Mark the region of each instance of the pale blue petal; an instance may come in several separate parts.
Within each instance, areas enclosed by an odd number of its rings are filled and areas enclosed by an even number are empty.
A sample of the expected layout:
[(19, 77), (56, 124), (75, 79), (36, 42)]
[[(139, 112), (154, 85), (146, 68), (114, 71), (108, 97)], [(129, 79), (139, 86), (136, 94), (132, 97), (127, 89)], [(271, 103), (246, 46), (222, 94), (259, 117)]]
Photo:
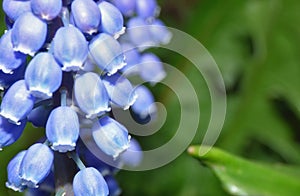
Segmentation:
[(79, 136), (79, 122), (78, 117), (75, 111), (73, 111), (70, 107), (66, 106), (62, 106), (56, 108), (51, 112), (46, 125), (46, 134), (47, 138), (52, 144), (51, 148), (54, 150), (61, 152), (65, 152), (74, 150), (76, 145), (77, 140)]
[(58, 89), (61, 84), (62, 78), (62, 71), (60, 66), (55, 60), (52, 54), (51, 54), (47, 52), (41, 52), (36, 55), (30, 62), (26, 70), (25, 75), (25, 80), (28, 90), (29, 88), (30, 93), (36, 97), (44, 99), (52, 97), (52, 93)]
[(102, 112), (110, 111), (109, 102), (109, 98), (107, 94), (107, 92), (104, 85), (102, 81), (98, 75), (92, 72), (88, 72), (78, 77), (75, 80), (74, 89), (74, 93), (76, 101), (76, 102), (81, 110), (85, 113), (87, 118), (94, 118), (100, 114), (104, 113)]
[(129, 147), (130, 135), (128, 135), (128, 131), (125, 127), (115, 120), (107, 116), (100, 118), (99, 121), (95, 122), (92, 128), (92, 135), (97, 145), (102, 151), (108, 155), (112, 156), (113, 158), (117, 158), (119, 155), (121, 153)]
[(90, 167), (89, 167), (79, 171), (75, 176), (73, 180), (73, 185), (74, 195), (77, 196), (107, 196), (109, 193), (108, 187), (103, 177), (100, 173), (99, 171), (94, 168)]

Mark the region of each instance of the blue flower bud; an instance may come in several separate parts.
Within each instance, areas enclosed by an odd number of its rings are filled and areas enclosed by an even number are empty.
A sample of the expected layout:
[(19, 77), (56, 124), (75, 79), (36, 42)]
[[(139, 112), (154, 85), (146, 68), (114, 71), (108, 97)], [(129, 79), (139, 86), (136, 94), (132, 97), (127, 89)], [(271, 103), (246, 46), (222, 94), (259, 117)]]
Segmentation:
[(25, 81), (27, 86), (29, 90), (32, 95), (39, 98), (46, 99), (52, 97), (52, 93), (58, 89), (61, 84), (62, 78), (62, 71), (60, 66), (55, 60), (52, 54), (51, 54), (47, 52), (41, 52), (36, 55), (30, 62), (26, 70), (25, 75)]
[(101, 118), (93, 124), (92, 131), (92, 135), (97, 145), (102, 151), (108, 155), (112, 156), (114, 159), (118, 157), (120, 153), (121, 153), (129, 147), (130, 135), (128, 135), (128, 131), (125, 127), (115, 120), (107, 116)]
[(101, 21), (101, 14), (99, 9), (96, 3), (92, 0), (76, 0), (72, 2), (71, 6), (72, 14), (74, 21), (75, 25), (83, 32), (91, 35), (92, 34), (97, 32)]
[(138, 142), (138, 141), (133, 138), (131, 138), (130, 144), (128, 149), (125, 151), (120, 155), (120, 159), (121, 163), (122, 163), (128, 166), (133, 167), (137, 167), (141, 162), (143, 157), (143, 153), (141, 148)]
[(62, 0), (30, 0), (31, 2), (31, 8), (33, 13), (42, 19), (47, 20), (51, 20), (58, 16), (62, 8)]
[(143, 119), (147, 117), (149, 115), (155, 115), (157, 109), (154, 103), (154, 98), (152, 94), (147, 87), (141, 85), (137, 87), (136, 86), (135, 92), (136, 92), (138, 97), (135, 102), (131, 107), (131, 109), (135, 114), (139, 115), (139, 117)]
[(89, 45), (89, 50), (91, 55), (101, 70), (107, 71), (109, 75), (111, 75), (115, 73), (126, 65), (124, 56), (120, 45), (117, 40), (116, 40), (111, 36), (105, 33), (101, 33), (95, 37), (91, 41)]
[(76, 145), (77, 140), (79, 136), (79, 122), (78, 117), (75, 111), (73, 111), (70, 107), (66, 106), (61, 106), (56, 108), (51, 112), (46, 125), (46, 135), (48, 139), (52, 144), (51, 148), (54, 150), (61, 152), (65, 152), (74, 150)]
[(143, 80), (151, 83), (154, 84), (161, 81), (164, 77), (165, 79), (166, 74), (164, 70), (163, 65), (159, 58), (155, 55), (152, 53), (146, 53), (142, 55), (140, 64), (139, 65), (139, 73), (140, 75)]
[(31, 122), (33, 126), (38, 127), (45, 127), (46, 125), (46, 123), (52, 109), (53, 109), (52, 106), (44, 105), (42, 105), (35, 108), (29, 113), (27, 117), (29, 123), (30, 122)]
[(132, 16), (134, 14), (135, 10), (136, 0), (113, 0), (113, 4), (119, 9), (124, 16)]
[(118, 106), (124, 109), (125, 110), (129, 108), (135, 101), (137, 97), (129, 80), (118, 73), (114, 73), (116, 74), (110, 76), (106, 75), (103, 79), (103, 82), (107, 91), (111, 101)]
[(107, 185), (102, 175), (95, 168), (89, 167), (79, 171), (75, 176), (73, 180), (73, 185), (74, 195), (77, 196), (105, 196), (109, 194), (108, 186)]
[(18, 153), (18, 154), (11, 159), (7, 167), (7, 170), (8, 180), (6, 183), (6, 187), (12, 189), (12, 190), (21, 192), (27, 187), (23, 185), (22, 184), (22, 180), (19, 175), (20, 167), (21, 163), (26, 152), (25, 150)]
[(29, 114), (33, 107), (35, 99), (34, 98), (27, 89), (24, 80), (19, 80), (12, 85), (4, 96), (0, 107), (0, 115), (8, 119), (12, 122), (19, 125), (20, 124), (20, 120), (25, 119), (28, 114)]
[(109, 98), (106, 90), (104, 85), (102, 81), (98, 75), (92, 72), (88, 72), (78, 77), (75, 80), (74, 89), (74, 93), (76, 101), (79, 107), (83, 112), (87, 114), (86, 117), (89, 118), (94, 118), (98, 115), (103, 113), (102, 112), (110, 111), (109, 102)]
[(23, 79), (24, 77), (25, 70), (26, 66), (26, 64), (24, 63), (16, 69), (15, 68), (12, 74), (7, 74), (1, 71), (0, 72), (0, 90), (6, 89), (7, 88), (17, 81)]
[(172, 33), (170, 32), (162, 21), (158, 19), (155, 19), (151, 24), (150, 29), (151, 27), (151, 33), (154, 39), (157, 43), (162, 44), (168, 44), (170, 41), (172, 37)]
[(24, 1), (18, 0), (3, 0), (2, 5), (3, 9), (5, 13), (11, 20), (16, 21), (18, 17), (22, 14), (26, 12), (30, 12), (31, 10), (31, 1), (29, 0), (22, 0)]
[(21, 15), (16, 21), (13, 26), (12, 31), (12, 43), (15, 51), (19, 51), (25, 54), (28, 54), (32, 56), (42, 47), (45, 41), (47, 33), (47, 23), (41, 20), (30, 12), (26, 12)]
[(54, 37), (53, 40), (52, 44), (54, 56), (59, 63), (63, 65), (62, 70), (65, 71), (76, 71), (82, 68), (83, 64), (87, 57), (88, 51), (88, 46), (84, 36), (77, 28), (70, 26), (68, 27), (63, 27), (59, 28)]
[(13, 124), (11, 123), (5, 118), (1, 116), (0, 117), (0, 149), (13, 143), (20, 137), (25, 127), (27, 121), (26, 120), (22, 120), (20, 125)]
[(98, 4), (101, 14), (101, 20), (102, 22), (100, 28), (102, 32), (109, 34), (117, 38), (122, 34), (125, 32), (124, 23), (123, 17), (120, 11), (112, 4), (105, 1), (103, 1)]
[(22, 180), (22, 184), (32, 188), (37, 188), (39, 183), (41, 183), (48, 175), (50, 171), (53, 161), (54, 157), (53, 153), (48, 146), (45, 145), (40, 143), (36, 143), (30, 147), (29, 148), (26, 152), (20, 166), (20, 173), (19, 173)]
[(15, 52), (13, 48), (11, 37), (13, 31), (9, 30), (1, 37), (0, 42), (0, 70), (1, 70), (5, 73), (13, 73), (13, 70), (21, 66), (26, 60), (26, 55), (23, 54), (19, 52)]
[(131, 43), (132, 43), (136, 46), (139, 47), (139, 50), (144, 50), (150, 47), (154, 46), (158, 45), (157, 44), (151, 32), (151, 28), (147, 22), (142, 18), (138, 17), (134, 17), (134, 18), (129, 19), (127, 23), (127, 34)]
[(156, 0), (137, 0), (136, 3), (136, 11), (138, 16), (146, 19), (147, 18), (151, 18), (155, 17), (158, 14), (159, 10), (159, 6), (158, 8)]
[(122, 192), (120, 187), (119, 186), (119, 185), (115, 178), (111, 175), (108, 175), (104, 176), (104, 178), (108, 186), (109, 192), (109, 196), (119, 196), (121, 193)]

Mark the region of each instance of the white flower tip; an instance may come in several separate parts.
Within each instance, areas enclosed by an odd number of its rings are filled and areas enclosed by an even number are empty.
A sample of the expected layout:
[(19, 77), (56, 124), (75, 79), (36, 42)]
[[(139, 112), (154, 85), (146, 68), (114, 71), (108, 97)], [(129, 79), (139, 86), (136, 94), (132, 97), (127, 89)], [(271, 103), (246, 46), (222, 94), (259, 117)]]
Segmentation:
[(113, 37), (115, 38), (113, 39), (118, 39), (121, 35), (125, 33), (126, 27), (122, 27), (122, 28), (119, 32), (115, 33)]

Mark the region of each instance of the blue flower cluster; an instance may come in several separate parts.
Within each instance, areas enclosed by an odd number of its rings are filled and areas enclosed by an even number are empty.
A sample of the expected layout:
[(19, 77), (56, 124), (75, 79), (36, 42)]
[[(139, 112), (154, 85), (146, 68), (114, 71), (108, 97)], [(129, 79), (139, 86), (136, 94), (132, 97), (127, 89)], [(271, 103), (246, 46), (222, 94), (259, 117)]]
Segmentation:
[(73, 179), (73, 190), (75, 195), (120, 195), (120, 190), (113, 176), (116, 170), (95, 157), (78, 137), (88, 129), (91, 133), (91, 138), (101, 151), (120, 163), (135, 166), (141, 161), (141, 156), (135, 157), (127, 149), (140, 150), (139, 144), (128, 134), (127, 129), (113, 118), (111, 107), (117, 107), (129, 110), (141, 120), (145, 119), (156, 112), (153, 95), (144, 85), (133, 86), (127, 78), (132, 74), (139, 75), (144, 81), (154, 84), (162, 80), (166, 75), (161, 61), (155, 54), (144, 51), (150, 46), (168, 43), (172, 35), (158, 18), (159, 10), (156, 0), (113, 0), (109, 1), (75, 0), (3, 0), (3, 9), (5, 13), (7, 29), (0, 39), (0, 85), (1, 95), (0, 118), (0, 149), (13, 143), (21, 136), (27, 122), (31, 123), (37, 127), (45, 127), (46, 138), (43, 143), (37, 142), (27, 149), (20, 152), (11, 160), (7, 167), (8, 179), (6, 186), (16, 191), (22, 191), (26, 189), (34, 195), (39, 195), (43, 187), (54, 189), (53, 167), (55, 152), (72, 157), (78, 166), (79, 170)]

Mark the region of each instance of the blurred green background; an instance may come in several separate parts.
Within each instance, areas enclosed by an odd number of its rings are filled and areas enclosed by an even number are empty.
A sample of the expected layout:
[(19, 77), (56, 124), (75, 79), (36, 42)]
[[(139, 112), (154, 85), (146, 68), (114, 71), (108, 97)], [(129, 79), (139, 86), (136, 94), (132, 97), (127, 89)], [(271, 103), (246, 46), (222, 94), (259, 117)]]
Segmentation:
[[(161, 19), (169, 26), (184, 31), (199, 40), (209, 51), (216, 61), (222, 73), (227, 91), (227, 114), (225, 124), (216, 146), (239, 156), (268, 163), (279, 163), (299, 165), (300, 161), (300, 27), (300, 2), (296, 0), (189, 0), (182, 1), (160, 0), (161, 10)], [(125, 196), (141, 195), (145, 196), (162, 195), (191, 196), (208, 196), (227, 195), (223, 189), (219, 180), (210, 169), (201, 165), (185, 152), (171, 163), (161, 168), (149, 171), (140, 172), (122, 171), (116, 175)], [(163, 61), (180, 69), (189, 79), (197, 93), (201, 110), (201, 116), (198, 133), (191, 144), (200, 144), (209, 122), (210, 110), (210, 96), (206, 85), (201, 75), (188, 60), (179, 55), (163, 49), (153, 49), (152, 51), (159, 55)], [(177, 128), (180, 115), (180, 105), (173, 92), (159, 83), (155, 87), (151, 87), (157, 100), (165, 105), (168, 112), (167, 119), (161, 130), (152, 136), (145, 138), (141, 137), (137, 138), (145, 150), (159, 145), (173, 136)], [(5, 189), (6, 173), (6, 166), (8, 162), (18, 151), (25, 149), (43, 134), (45, 130), (28, 127), (21, 138), (13, 145), (4, 149), (0, 154), (0, 195), (18, 195)], [(4, 18), (2, 13), (1, 18), (1, 33), (4, 29), (3, 22)]]

